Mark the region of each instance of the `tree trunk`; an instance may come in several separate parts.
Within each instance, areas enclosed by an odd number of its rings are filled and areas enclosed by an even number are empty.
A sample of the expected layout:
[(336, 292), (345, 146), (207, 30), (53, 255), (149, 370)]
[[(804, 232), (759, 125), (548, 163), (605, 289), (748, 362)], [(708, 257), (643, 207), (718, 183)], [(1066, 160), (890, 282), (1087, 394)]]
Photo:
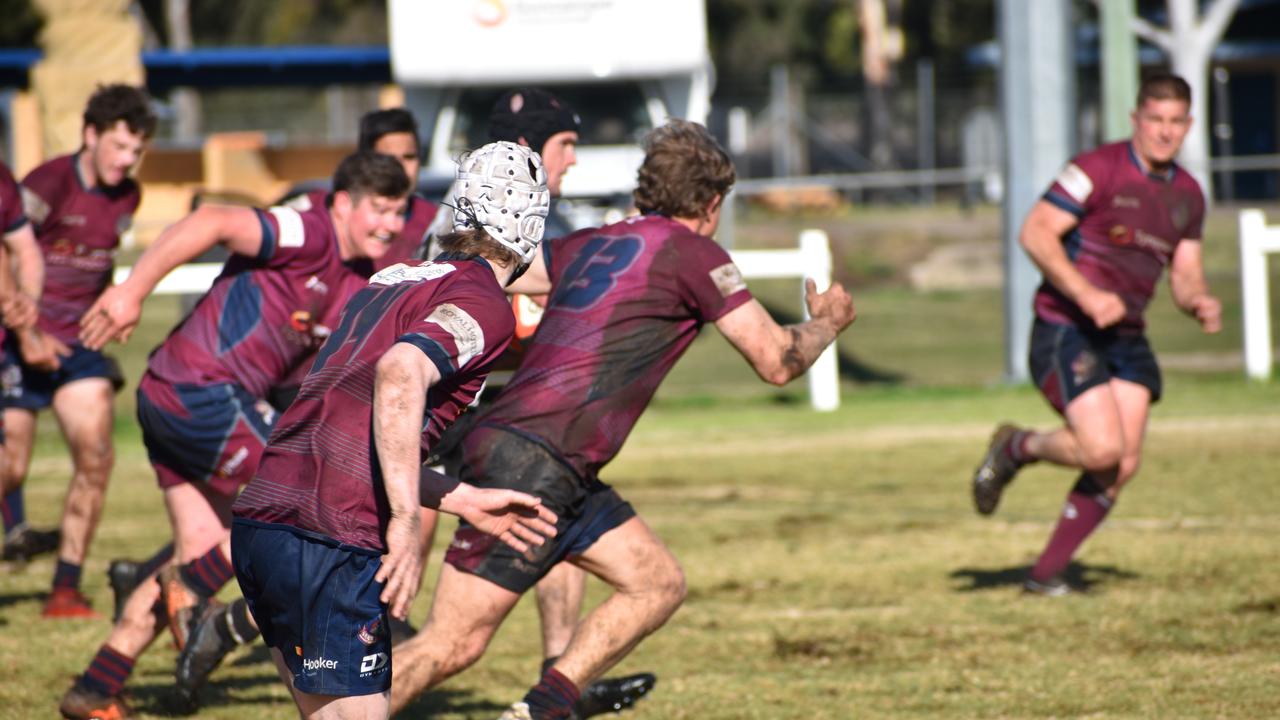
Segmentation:
[[(171, 95), (175, 115), (174, 136), (177, 141), (194, 142), (200, 138), (202, 109), (199, 94), (191, 88), (182, 87), (174, 90)], [(166, 0), (166, 21), (169, 38), (169, 46), (173, 51), (182, 52), (189, 51), (193, 46), (190, 22), (190, 0)]]

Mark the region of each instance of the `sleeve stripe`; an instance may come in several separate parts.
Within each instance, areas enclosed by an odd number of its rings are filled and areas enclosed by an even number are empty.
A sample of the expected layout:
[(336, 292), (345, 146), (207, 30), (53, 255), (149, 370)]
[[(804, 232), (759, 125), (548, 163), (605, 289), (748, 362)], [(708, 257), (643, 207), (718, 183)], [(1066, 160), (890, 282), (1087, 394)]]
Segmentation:
[(27, 217), (23, 214), (19, 214), (18, 216), (8, 227), (4, 228), (3, 233), (6, 234), (13, 232), (20, 229), (29, 222)]
[(452, 376), (456, 371), (452, 355), (438, 342), (428, 336), (418, 333), (413, 333), (400, 336), (396, 341), (409, 344), (421, 350), (436, 367), (440, 374), (442, 379)]
[(259, 209), (255, 209), (261, 226), (262, 234), (262, 240), (259, 252), (256, 259), (261, 262), (265, 262), (274, 256), (276, 248), (276, 239), (274, 231), (271, 224), (267, 219), (266, 213)]
[(1084, 208), (1065, 196), (1050, 190), (1043, 197), (1044, 200), (1078, 218), (1082, 218), (1085, 214)]

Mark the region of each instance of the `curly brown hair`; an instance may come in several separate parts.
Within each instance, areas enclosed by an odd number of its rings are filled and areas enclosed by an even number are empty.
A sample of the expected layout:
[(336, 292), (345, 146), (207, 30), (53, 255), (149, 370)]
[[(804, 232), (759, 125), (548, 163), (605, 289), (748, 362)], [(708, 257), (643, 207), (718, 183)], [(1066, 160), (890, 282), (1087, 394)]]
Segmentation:
[(734, 183), (736, 176), (732, 161), (727, 153), (703, 125), (685, 120), (673, 119), (648, 134), (644, 140), (645, 157), (638, 174), (637, 186), (633, 193), (636, 208), (643, 212), (654, 212), (676, 218), (704, 218), (713, 199), (718, 196), (723, 199)]
[(117, 122), (124, 121), (130, 133), (139, 134), (148, 139), (153, 135), (156, 128), (157, 119), (150, 107), (150, 98), (144, 89), (124, 84), (100, 85), (89, 99), (83, 114), (83, 122), (85, 127), (93, 126), (97, 132), (102, 133), (114, 127)]

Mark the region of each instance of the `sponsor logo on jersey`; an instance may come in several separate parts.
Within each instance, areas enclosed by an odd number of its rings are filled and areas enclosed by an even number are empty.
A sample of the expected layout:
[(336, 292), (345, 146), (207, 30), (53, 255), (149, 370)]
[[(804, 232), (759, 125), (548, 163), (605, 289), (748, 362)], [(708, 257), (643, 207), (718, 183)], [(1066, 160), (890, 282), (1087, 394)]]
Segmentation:
[(1136, 197), (1117, 195), (1112, 198), (1112, 208), (1123, 208), (1136, 209), (1140, 208), (1140, 199)]
[(456, 269), (452, 264), (446, 263), (428, 262), (415, 265), (410, 265), (403, 263), (396, 264), (382, 270), (371, 277), (370, 284), (394, 285), (402, 282), (425, 281), (437, 279), (448, 274)]
[(367, 646), (373, 644), (383, 637), (384, 631), (381, 617), (379, 616), (360, 627), (357, 633), (357, 637), (361, 642)]
[(291, 313), (290, 320), (290, 324), (291, 328), (300, 333), (309, 333), (312, 323), (312, 316), (310, 312), (306, 310), (297, 310)]
[(236, 452), (221, 465), (218, 470), (218, 474), (223, 477), (228, 477), (234, 474), (240, 467), (248, 457), (249, 451), (247, 447), (242, 446), (236, 450)]
[(1091, 194), (1094, 188), (1093, 183), (1087, 173), (1076, 164), (1070, 162), (1060, 173), (1056, 179), (1057, 184), (1063, 188), (1072, 199), (1083, 205)]
[(335, 670), (338, 666), (338, 661), (325, 658), (321, 657), (312, 659), (303, 658), (303, 668), (308, 671), (329, 670)]
[(87, 225), (87, 218), (83, 215), (78, 215), (68, 214), (60, 217), (58, 223), (69, 226), (82, 227)]
[(1135, 233), (1134, 242), (1139, 246), (1153, 251), (1160, 255), (1172, 254), (1173, 248), (1172, 244), (1157, 236), (1142, 230), (1137, 230)]
[(22, 202), (24, 213), (34, 224), (38, 225), (46, 220), (50, 212), (50, 206), (38, 194), (23, 186), (21, 190)]
[(324, 295), (328, 294), (329, 290), (327, 284), (320, 280), (318, 276), (312, 275), (306, 282), (304, 286), (306, 289), (311, 290), (319, 294)]
[(485, 346), (485, 338), (480, 324), (463, 309), (451, 303), (443, 303), (435, 308), (425, 321), (439, 326), (451, 335), (456, 345), (457, 367), (462, 368), (472, 358), (483, 353)]
[(366, 677), (376, 672), (385, 670), (388, 666), (389, 658), (387, 653), (380, 652), (362, 657), (360, 668), (360, 677)]
[(1180, 229), (1184, 229), (1190, 218), (1191, 209), (1185, 201), (1181, 201), (1174, 203), (1170, 209), (1170, 218), (1175, 227)]
[(713, 269), (708, 274), (722, 297), (727, 297), (746, 288), (745, 282), (740, 271), (734, 263), (730, 262)]

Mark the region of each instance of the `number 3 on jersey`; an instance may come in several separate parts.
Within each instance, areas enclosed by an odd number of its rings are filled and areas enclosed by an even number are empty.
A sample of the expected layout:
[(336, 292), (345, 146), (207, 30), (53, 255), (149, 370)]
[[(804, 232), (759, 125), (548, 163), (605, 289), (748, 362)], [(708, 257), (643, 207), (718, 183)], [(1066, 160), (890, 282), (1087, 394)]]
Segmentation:
[(595, 236), (584, 245), (567, 268), (558, 283), (552, 299), (557, 306), (577, 310), (585, 310), (596, 304), (616, 283), (617, 276), (628, 269), (639, 254), (643, 246), (643, 239), (637, 236)]

